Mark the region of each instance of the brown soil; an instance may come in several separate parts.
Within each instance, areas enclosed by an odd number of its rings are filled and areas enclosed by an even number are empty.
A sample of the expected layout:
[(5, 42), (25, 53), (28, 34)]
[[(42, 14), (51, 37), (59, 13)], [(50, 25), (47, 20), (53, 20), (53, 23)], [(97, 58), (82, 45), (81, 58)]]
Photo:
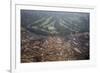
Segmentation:
[(62, 37), (63, 36), (49, 36), (42, 38), (35, 38), (34, 35), (32, 39), (28, 39), (30, 38), (28, 34), (30, 32), (23, 32), (22, 30), (21, 35), (22, 33), (21, 40), (21, 62), (23, 63), (38, 62), (53, 61), (60, 61), (75, 60), (84, 60), (89, 59), (89, 35), (86, 31), (86, 33), (79, 33), (71, 35), (68, 35), (70, 36), (66, 38), (68, 39), (64, 38), (67, 36)]

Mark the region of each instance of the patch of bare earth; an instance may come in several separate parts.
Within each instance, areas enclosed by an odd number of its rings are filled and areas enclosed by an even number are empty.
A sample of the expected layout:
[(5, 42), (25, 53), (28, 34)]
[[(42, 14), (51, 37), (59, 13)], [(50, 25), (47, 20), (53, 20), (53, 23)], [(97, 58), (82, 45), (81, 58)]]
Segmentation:
[(37, 62), (53, 61), (59, 61), (74, 60), (82, 60), (89, 59), (89, 35), (88, 33), (74, 34), (68, 37), (66, 38), (68, 38), (67, 41), (65, 37), (57, 36), (49, 36), (44, 38), (40, 38), (36, 39), (34, 38), (30, 40), (26, 37), (28, 37), (27, 34), (28, 33), (23, 32), (21, 33), (25, 36), (20, 37), (22, 38), (21, 43), (21, 61), (22, 63)]

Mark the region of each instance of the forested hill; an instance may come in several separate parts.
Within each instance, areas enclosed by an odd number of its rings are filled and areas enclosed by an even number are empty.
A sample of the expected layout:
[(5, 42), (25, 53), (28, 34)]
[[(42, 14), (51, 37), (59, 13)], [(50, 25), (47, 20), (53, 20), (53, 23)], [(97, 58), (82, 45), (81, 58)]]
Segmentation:
[(33, 33), (44, 35), (53, 34), (58, 34), (63, 35), (79, 32), (79, 33), (84, 32), (89, 32), (89, 13), (72, 12), (64, 12), (58, 11), (60, 12), (52, 11), (46, 11), (30, 10), (21, 10), (21, 26), (26, 29)]

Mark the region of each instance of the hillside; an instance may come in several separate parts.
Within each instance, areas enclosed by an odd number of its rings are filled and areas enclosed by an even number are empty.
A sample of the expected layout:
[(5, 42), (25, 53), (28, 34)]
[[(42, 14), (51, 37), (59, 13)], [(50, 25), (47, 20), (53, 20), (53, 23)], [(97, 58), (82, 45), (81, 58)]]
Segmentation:
[(64, 12), (58, 11), (60, 12), (52, 11), (48, 11), (30, 10), (21, 10), (21, 61), (22, 63), (37, 62), (54, 61), (59, 61), (76, 60), (88, 60), (89, 58), (89, 23), (89, 13), (73, 12)]
[[(34, 35), (33, 37), (28, 35), (29, 33), (28, 31), (27, 33), (22, 31), (23, 36), (22, 35), (23, 40), (22, 38), (21, 55), (21, 62), (40, 62), (44, 61), (42, 62), (47, 61), (57, 61), (72, 60), (80, 60), (89, 59), (89, 41), (88, 43), (89, 39), (89, 33), (81, 33), (70, 35), (69, 34), (69, 38), (68, 35), (66, 40), (66, 37), (58, 36), (50, 35), (52, 36), (43, 36), (41, 37), (37, 35), (36, 34), (34, 38)], [(28, 39), (30, 37), (33, 39)], [(28, 37), (23, 37), (25, 36), (26, 36)]]

